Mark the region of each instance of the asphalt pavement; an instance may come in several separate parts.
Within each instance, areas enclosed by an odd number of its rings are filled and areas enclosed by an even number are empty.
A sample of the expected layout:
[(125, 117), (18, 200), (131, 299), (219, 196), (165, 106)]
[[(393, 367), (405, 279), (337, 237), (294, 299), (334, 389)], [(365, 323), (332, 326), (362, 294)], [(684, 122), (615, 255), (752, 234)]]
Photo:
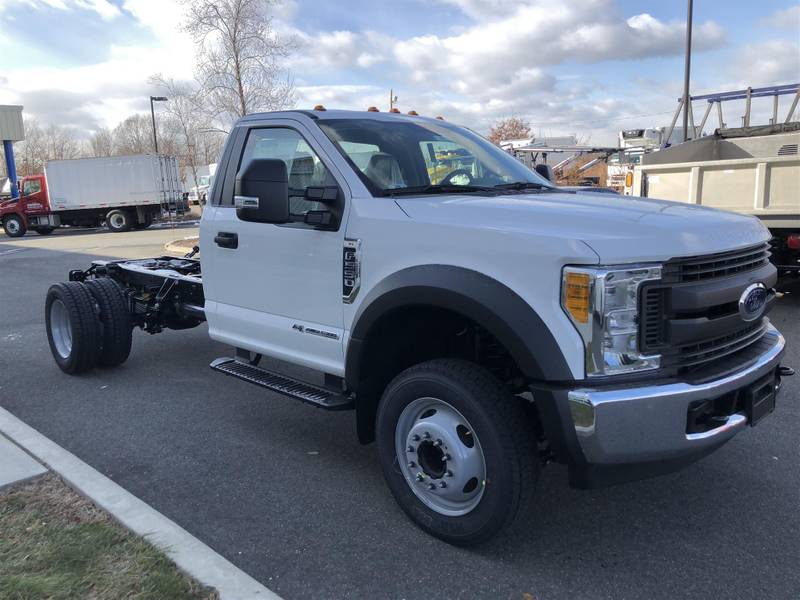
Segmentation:
[[(600, 490), (581, 491), (568, 488), (565, 468), (551, 465), (543, 469), (535, 508), (518, 529), (480, 548), (456, 549), (422, 533), (406, 519), (384, 486), (375, 447), (357, 444), (353, 413), (328, 413), (212, 372), (207, 364), (230, 350), (207, 339), (206, 327), (151, 336), (136, 330), (131, 358), (121, 367), (70, 378), (59, 371), (50, 355), (44, 328), (44, 297), (49, 284), (65, 279), (70, 269), (88, 267), (91, 258), (162, 255), (164, 241), (196, 233), (196, 229), (152, 230), (122, 234), (72, 232), (10, 240), (0, 234), (0, 405), (156, 508), (284, 598), (464, 598), (609, 599), (743, 598), (796, 599), (800, 594), (800, 376), (788, 380), (775, 413), (704, 460), (674, 475)], [(790, 342), (785, 363), (800, 368), (800, 283), (790, 283), (770, 317)]]

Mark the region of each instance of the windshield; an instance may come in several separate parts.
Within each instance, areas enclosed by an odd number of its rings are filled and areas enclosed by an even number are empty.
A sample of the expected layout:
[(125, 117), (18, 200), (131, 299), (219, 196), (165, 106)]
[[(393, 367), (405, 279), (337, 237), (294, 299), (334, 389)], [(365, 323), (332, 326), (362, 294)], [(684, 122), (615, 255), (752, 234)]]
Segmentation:
[(466, 129), (448, 124), (421, 120), (417, 122), (357, 118), (320, 120), (319, 126), (348, 160), (374, 195), (387, 195), (404, 190), (426, 192), (425, 188), (436, 187), (441, 191), (458, 193), (460, 186), (466, 191), (517, 183), (549, 188), (553, 185), (487, 140)]

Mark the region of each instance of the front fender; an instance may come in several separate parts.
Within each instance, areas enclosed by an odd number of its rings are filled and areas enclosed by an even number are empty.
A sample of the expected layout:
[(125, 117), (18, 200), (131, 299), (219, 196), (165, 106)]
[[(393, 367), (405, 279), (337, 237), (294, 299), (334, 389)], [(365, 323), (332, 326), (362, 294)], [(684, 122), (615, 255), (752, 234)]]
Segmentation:
[(477, 323), (495, 336), (511, 354), (524, 376), (535, 381), (564, 381), (572, 378), (568, 365), (551, 331), (533, 308), (511, 289), (496, 280), (476, 271), (448, 265), (426, 265), (404, 269), (385, 278), (370, 290), (354, 317), (346, 359), (346, 380), (349, 388), (357, 391), (360, 378), (363, 345), (372, 326), (384, 315), (398, 308), (418, 305), (431, 306), (451, 310)]

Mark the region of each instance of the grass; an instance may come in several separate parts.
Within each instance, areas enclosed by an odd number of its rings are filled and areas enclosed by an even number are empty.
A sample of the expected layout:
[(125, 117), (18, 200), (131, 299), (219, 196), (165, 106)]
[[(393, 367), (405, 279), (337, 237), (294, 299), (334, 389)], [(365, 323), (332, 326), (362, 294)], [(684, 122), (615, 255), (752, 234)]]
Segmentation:
[(109, 515), (75, 492), (52, 473), (0, 492), (0, 600), (37, 599), (60, 600), (72, 599), (193, 600), (216, 600), (218, 595), (183, 574), (170, 559), (143, 539), (132, 534), (111, 519)]

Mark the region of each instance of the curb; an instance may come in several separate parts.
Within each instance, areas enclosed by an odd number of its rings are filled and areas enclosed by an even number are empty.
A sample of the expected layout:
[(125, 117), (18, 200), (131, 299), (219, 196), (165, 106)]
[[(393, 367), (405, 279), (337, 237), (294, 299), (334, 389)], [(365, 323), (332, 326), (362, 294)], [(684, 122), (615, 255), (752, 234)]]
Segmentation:
[(216, 589), (222, 600), (282, 600), (279, 596), (248, 575), (175, 523), (123, 488), (4, 409), (0, 407), (0, 432), (62, 477), (66, 483), (110, 514), (127, 529), (145, 538), (175, 562), (177, 566), (202, 584)]

